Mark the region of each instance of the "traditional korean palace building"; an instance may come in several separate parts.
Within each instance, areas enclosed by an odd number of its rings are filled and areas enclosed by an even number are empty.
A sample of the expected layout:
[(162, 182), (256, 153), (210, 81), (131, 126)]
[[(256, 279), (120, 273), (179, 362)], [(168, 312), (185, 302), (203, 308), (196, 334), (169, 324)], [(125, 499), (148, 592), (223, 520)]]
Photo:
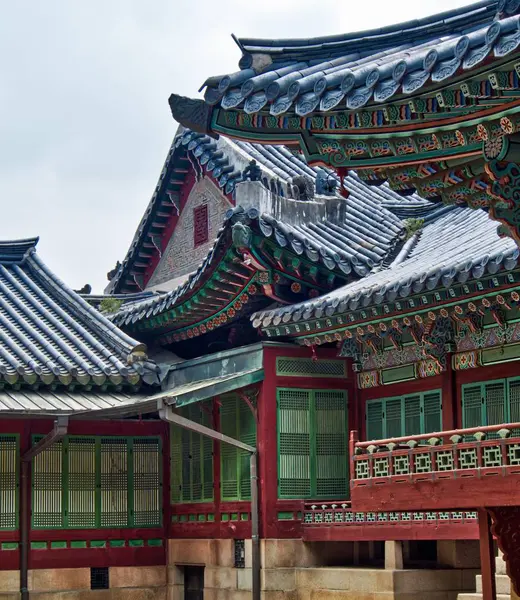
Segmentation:
[(204, 101), (171, 96), (171, 113), (180, 123), (153, 195), (124, 258), (111, 273), (104, 295), (81, 295), (68, 289), (40, 260), (34, 239), (0, 244), (0, 600), (115, 598), (240, 600), (250, 598), (305, 600), (507, 600), (520, 590), (520, 335), (519, 197), (520, 1), (486, 1), (447, 13), (379, 30), (311, 40), (235, 39), (242, 53), (237, 73), (206, 79)]

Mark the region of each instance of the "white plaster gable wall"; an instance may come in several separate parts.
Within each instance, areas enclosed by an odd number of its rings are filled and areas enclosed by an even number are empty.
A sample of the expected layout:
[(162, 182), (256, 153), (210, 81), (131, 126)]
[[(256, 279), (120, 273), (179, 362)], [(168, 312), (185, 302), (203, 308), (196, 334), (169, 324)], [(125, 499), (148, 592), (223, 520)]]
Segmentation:
[[(173, 234), (161, 259), (148, 284), (146, 289), (170, 289), (168, 282), (193, 272), (207, 255), (213, 244), (219, 229), (222, 225), (226, 212), (232, 205), (213, 182), (208, 177), (204, 177), (193, 186), (183, 209)], [(208, 242), (194, 247), (194, 209), (203, 204), (208, 206)]]

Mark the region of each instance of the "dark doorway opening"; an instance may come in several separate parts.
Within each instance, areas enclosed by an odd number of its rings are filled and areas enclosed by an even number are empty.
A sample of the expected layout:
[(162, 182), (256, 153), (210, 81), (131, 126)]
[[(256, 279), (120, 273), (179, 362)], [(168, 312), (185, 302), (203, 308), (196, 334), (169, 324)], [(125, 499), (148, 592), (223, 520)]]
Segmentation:
[(184, 566), (184, 600), (203, 600), (204, 582), (204, 567), (198, 566)]

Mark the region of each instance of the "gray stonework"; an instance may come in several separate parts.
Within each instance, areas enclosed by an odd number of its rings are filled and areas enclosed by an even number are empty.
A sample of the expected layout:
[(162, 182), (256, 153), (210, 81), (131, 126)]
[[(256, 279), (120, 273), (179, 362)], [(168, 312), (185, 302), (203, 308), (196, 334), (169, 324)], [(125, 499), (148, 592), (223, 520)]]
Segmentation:
[[(209, 178), (204, 177), (193, 186), (177, 223), (175, 230), (157, 267), (148, 284), (147, 288), (153, 288), (194, 271), (207, 255), (213, 244), (224, 219), (226, 211), (231, 208), (231, 204), (214, 183)], [(206, 203), (208, 207), (208, 242), (195, 247), (194, 242), (194, 208)]]

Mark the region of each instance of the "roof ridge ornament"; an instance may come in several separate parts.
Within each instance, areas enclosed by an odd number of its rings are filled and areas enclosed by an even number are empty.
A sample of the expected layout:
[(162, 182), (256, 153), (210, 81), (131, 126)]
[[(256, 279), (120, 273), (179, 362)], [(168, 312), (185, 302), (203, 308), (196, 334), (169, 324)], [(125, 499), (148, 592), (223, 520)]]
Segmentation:
[(192, 99), (172, 93), (169, 99), (169, 103), (173, 118), (182, 125), (198, 133), (206, 134), (218, 140), (218, 135), (211, 131), (211, 121), (212, 107), (207, 104), (201, 99)]

